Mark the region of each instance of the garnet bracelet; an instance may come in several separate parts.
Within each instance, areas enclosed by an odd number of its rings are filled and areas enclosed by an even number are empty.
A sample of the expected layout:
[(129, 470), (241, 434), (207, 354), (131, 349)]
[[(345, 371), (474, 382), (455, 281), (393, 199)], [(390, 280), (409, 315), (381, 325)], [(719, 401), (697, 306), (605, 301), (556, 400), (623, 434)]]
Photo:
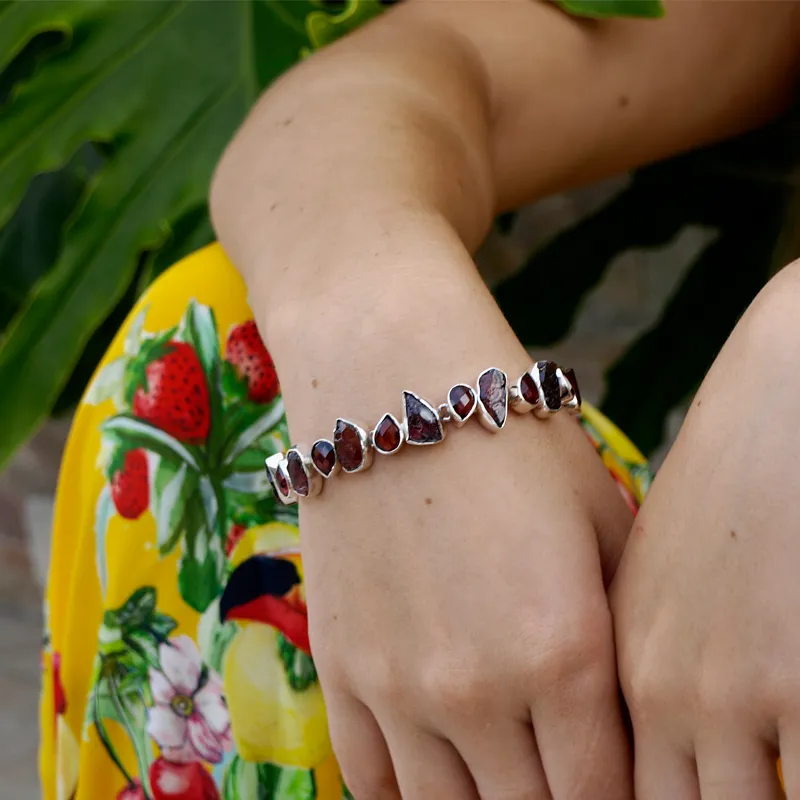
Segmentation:
[(533, 412), (537, 417), (547, 417), (563, 409), (574, 414), (580, 413), (581, 397), (574, 370), (561, 368), (551, 361), (538, 361), (509, 388), (506, 373), (494, 367), (484, 370), (478, 377), (476, 388), (466, 384), (457, 384), (449, 390), (446, 402), (436, 407), (411, 391), (403, 391), (404, 418), (401, 423), (390, 413), (384, 414), (374, 429), (369, 432), (354, 423), (341, 418), (337, 419), (332, 440), (318, 439), (307, 456), (296, 445), (284, 453), (277, 453), (266, 459), (266, 474), (277, 499), (287, 505), (296, 503), (299, 497), (311, 497), (320, 493), (325, 480), (342, 471), (349, 473), (364, 471), (372, 465), (374, 453), (391, 456), (405, 444), (420, 446), (436, 444), (444, 440), (448, 423), (461, 428), (475, 413), (483, 426), (494, 433), (505, 426), (509, 406), (519, 413)]

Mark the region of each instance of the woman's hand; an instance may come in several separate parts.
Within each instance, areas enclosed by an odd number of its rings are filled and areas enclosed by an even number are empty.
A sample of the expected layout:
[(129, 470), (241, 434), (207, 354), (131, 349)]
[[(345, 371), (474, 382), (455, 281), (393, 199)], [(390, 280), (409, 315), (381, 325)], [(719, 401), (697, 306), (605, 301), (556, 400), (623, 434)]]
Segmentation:
[[(632, 519), (615, 486), (574, 418), (563, 415), (545, 421), (512, 413), (505, 428), (494, 436), (473, 421), (432, 448), (405, 448), (392, 458), (377, 456), (369, 472), (332, 478), (321, 496), (300, 502), (300, 524), (312, 648), (326, 699), (334, 747), (350, 790), (361, 799), (401, 796), (410, 800), (493, 798), (621, 800), (631, 797), (631, 764), (620, 710), (612, 630), (603, 577), (613, 576)], [(292, 439), (307, 444), (329, 434), (338, 415), (371, 429), (385, 411), (401, 413), (401, 391), (409, 388), (437, 405), (459, 381), (474, 382), (482, 369), (497, 365), (516, 377), (531, 363), (479, 280), (470, 278), (469, 258), (437, 219), (420, 214), (408, 221), (401, 212), (394, 221), (398, 249), (428, 243), (416, 261), (384, 275), (385, 291), (377, 294), (368, 280), (328, 286), (324, 306), (305, 301), (302, 316), (316, 320), (313, 327), (287, 323), (292, 306), (261, 320), (281, 377)]]
[(636, 796), (642, 800), (740, 800), (767, 800), (781, 795), (775, 766), (778, 753), (783, 757), (783, 771), (789, 798), (800, 797), (800, 520), (798, 513), (800, 453), (797, 401), (800, 390), (800, 275), (793, 265), (771, 283), (741, 321), (704, 382), (684, 426), (637, 519), (612, 592), (621, 680), (635, 730)]
[[(330, 431), (337, 415), (371, 426), (387, 410), (396, 411), (404, 387), (436, 401), (453, 385), (495, 365), (517, 376), (530, 362), (477, 275), (470, 257), (500, 209), (746, 128), (778, 110), (789, 95), (788, 67), (796, 61), (796, 27), (789, 11), (755, 4), (672, 4), (663, 22), (576, 21), (548, 3), (405, 3), (306, 61), (270, 88), (228, 149), (216, 176), (210, 204), (220, 240), (247, 282), (254, 311), (279, 371), (292, 437), (307, 444)], [(611, 574), (631, 519), (615, 487), (573, 421), (514, 418), (498, 438), (472, 426), (427, 452), (404, 452), (366, 474), (337, 478), (321, 498), (301, 504), (301, 523), (312, 641), (329, 707), (332, 734), (347, 779), (359, 799), (396, 796), (395, 777), (405, 798), (608, 800), (630, 797), (630, 763), (618, 706), (614, 650), (602, 573)], [(531, 296), (531, 315), (549, 299)], [(738, 58), (719, 57), (734, 41)]]

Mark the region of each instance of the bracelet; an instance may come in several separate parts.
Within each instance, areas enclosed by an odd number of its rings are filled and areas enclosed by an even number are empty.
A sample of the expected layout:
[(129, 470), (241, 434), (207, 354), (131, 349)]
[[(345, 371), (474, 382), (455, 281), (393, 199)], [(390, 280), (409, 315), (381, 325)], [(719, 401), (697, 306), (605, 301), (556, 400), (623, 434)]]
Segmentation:
[(572, 414), (580, 414), (581, 396), (574, 370), (561, 368), (552, 361), (538, 361), (510, 387), (506, 373), (494, 367), (484, 370), (479, 376), (475, 387), (462, 383), (456, 384), (449, 390), (446, 402), (436, 407), (412, 391), (403, 391), (404, 416), (402, 423), (391, 413), (384, 414), (371, 432), (343, 418), (337, 419), (332, 439), (318, 439), (307, 454), (298, 446), (293, 446), (285, 453), (277, 453), (266, 459), (266, 474), (277, 500), (286, 505), (294, 504), (301, 498), (313, 497), (321, 492), (325, 481), (340, 472), (355, 473), (367, 470), (373, 463), (374, 454), (391, 455), (399, 451), (403, 445), (428, 446), (444, 441), (449, 424), (461, 428), (474, 414), (488, 431), (497, 432), (505, 426), (509, 407), (522, 414), (532, 411), (538, 418), (547, 418), (563, 409)]

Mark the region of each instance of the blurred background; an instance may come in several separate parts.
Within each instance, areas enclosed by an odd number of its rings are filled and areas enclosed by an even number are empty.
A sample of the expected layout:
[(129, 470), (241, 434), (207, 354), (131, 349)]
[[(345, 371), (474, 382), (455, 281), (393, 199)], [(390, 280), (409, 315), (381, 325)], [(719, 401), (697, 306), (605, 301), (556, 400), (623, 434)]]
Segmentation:
[[(47, 569), (54, 490), (71, 413), (97, 363), (137, 296), (170, 264), (213, 239), (205, 204), (208, 182), (216, 158), (259, 91), (288, 66), (383, 10), (379, 0), (266, 0), (190, 3), (8, 0), (0, 3), (0, 694), (0, 797), (37, 797), (35, 774), (41, 591)], [(784, 223), (799, 207), (794, 198), (800, 175), (796, 154), (800, 122), (797, 113), (746, 137), (539, 202), (500, 219), (477, 259), (501, 306), (530, 352), (575, 366), (587, 399), (600, 405), (657, 465), (662, 459), (707, 368), (744, 309), (772, 274), (800, 253), (797, 231)]]

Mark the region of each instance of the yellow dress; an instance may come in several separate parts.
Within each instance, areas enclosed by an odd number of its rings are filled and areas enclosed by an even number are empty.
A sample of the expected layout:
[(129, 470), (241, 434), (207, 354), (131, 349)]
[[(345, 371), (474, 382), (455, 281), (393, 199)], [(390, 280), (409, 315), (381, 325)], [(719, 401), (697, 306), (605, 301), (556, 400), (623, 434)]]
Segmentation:
[[(266, 800), (331, 800), (349, 797), (332, 754), (323, 699), (308, 646), (295, 509), (274, 503), (263, 471), (264, 458), (289, 446), (283, 408), (273, 364), (255, 329), (244, 286), (218, 245), (212, 245), (183, 260), (160, 278), (139, 301), (104, 358), (78, 410), (63, 461), (56, 504), (51, 565), (46, 598), (47, 630), (43, 660), (41, 775), (46, 800), (160, 800), (167, 798)], [(643, 456), (596, 410), (586, 407), (581, 422), (632, 508), (636, 509), (650, 482)], [(257, 612), (236, 598), (265, 597)], [(268, 569), (249, 569), (255, 559)]]

